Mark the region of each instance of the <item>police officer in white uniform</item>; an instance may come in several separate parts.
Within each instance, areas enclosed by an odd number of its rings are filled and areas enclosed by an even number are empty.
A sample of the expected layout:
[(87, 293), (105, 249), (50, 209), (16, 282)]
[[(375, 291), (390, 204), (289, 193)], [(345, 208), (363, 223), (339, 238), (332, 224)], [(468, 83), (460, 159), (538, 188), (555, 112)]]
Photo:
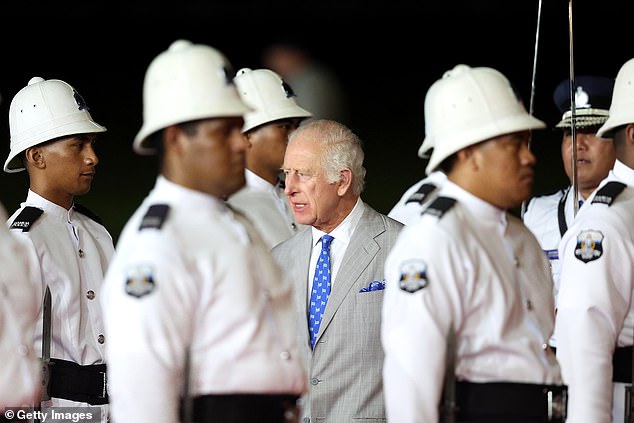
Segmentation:
[(154, 187), (123, 229), (115, 256), (106, 277), (103, 302), (107, 332), (110, 339), (107, 350), (110, 375), (112, 418), (118, 422), (172, 423), (178, 421), (180, 408), (183, 420), (211, 422), (293, 421), (297, 397), (306, 390), (306, 378), (296, 354), (294, 316), (292, 305), (292, 286), (275, 262), (259, 233), (245, 216), (232, 210), (223, 200), (245, 185), (244, 166), (247, 143), (242, 134), (243, 114), (249, 110), (239, 97), (231, 79), (230, 64), (222, 53), (209, 46), (178, 40), (153, 60), (146, 71), (143, 93), (143, 125), (132, 144), (138, 154), (159, 154), (160, 171)]
[(529, 196), (532, 188), (534, 157), (528, 148), (531, 130), (545, 127), (544, 123), (527, 113), (504, 75), (492, 68), (457, 65), (431, 86), (426, 95), (425, 108), (426, 136), (433, 139), (434, 150), (426, 170), (428, 174), (440, 167), (448, 178), (438, 195), (428, 206), (418, 222), (404, 227), (386, 262), (387, 282), (383, 308), (382, 341), (385, 352), (384, 385), (388, 422), (437, 422), (442, 415), (448, 421), (537, 422), (562, 420), (563, 400), (560, 371), (554, 354), (546, 345), (554, 324), (552, 282), (547, 260), (531, 232), (507, 210), (517, 206)]
[(249, 144), (245, 174), (246, 186), (228, 198), (229, 204), (245, 214), (251, 219), (270, 248), (289, 238), (305, 225), (297, 225), (285, 195), (280, 175), (289, 134), (297, 128), (301, 122), (313, 115), (297, 104), (295, 92), (278, 74), (268, 69), (254, 69), (244, 68), (239, 70), (234, 78), (234, 82), (243, 101), (253, 109), (244, 116), (245, 121), (242, 131)]
[[(389, 212), (388, 216), (406, 225), (410, 225), (416, 223), (420, 217), (424, 208), (435, 196), (446, 180), (446, 175), (441, 171), (437, 170), (430, 173), (407, 189)], [(426, 138), (421, 145), (418, 152), (419, 157), (425, 159), (429, 159), (429, 152), (434, 148), (431, 144), (430, 138)]]
[[(611, 139), (604, 139), (597, 136), (596, 132), (607, 119), (615, 79), (598, 76), (587, 75), (575, 77), (575, 98), (576, 176), (578, 208), (608, 174), (614, 163), (616, 153)], [(553, 275), (555, 304), (559, 285), (560, 273), (560, 261), (558, 255), (558, 248), (561, 238), (574, 218), (576, 212), (574, 203), (575, 198), (570, 186), (549, 194), (534, 197), (526, 203), (522, 215), (523, 222), (535, 235), (551, 263), (551, 270)], [(563, 115), (556, 127), (562, 130), (561, 156), (565, 172), (571, 184), (573, 180), (572, 153), (573, 148), (571, 122), (570, 82), (567, 78), (559, 84), (553, 94), (553, 100)], [(551, 346), (556, 343), (551, 338)]]
[(7, 221), (12, 232), (26, 239), (39, 261), (41, 286), (38, 290), (39, 298), (47, 298), (46, 292), (50, 290), (50, 305), (45, 301), (39, 309), (40, 317), (35, 340), (36, 350), (46, 362), (50, 358), (51, 370), (43, 374), (48, 377), (48, 386), (43, 391), (41, 407), (98, 405), (94, 413), (100, 413), (103, 420), (107, 418), (107, 382), (104, 347), (105, 337), (99, 298), (102, 279), (114, 250), (112, 237), (96, 215), (74, 201), (74, 197), (88, 193), (95, 175), (98, 159), (94, 149), (97, 134), (107, 130), (92, 119), (86, 102), (72, 86), (61, 80), (35, 77), (12, 98), (9, 111), (10, 151), (3, 170), (10, 173), (27, 169), (30, 185), (26, 199)]
[(632, 348), (634, 333), (634, 224), (634, 110), (634, 59), (630, 59), (619, 70), (615, 83), (608, 119), (596, 134), (600, 137), (611, 137), (616, 151), (616, 161), (608, 176), (586, 201), (560, 243), (559, 256), (562, 262), (560, 291), (558, 296), (555, 335), (557, 342), (557, 357), (560, 363), (564, 380), (569, 387), (569, 421), (595, 423), (630, 421), (629, 417), (624, 420), (625, 386), (632, 383)]
[[(21, 239), (13, 235), (4, 227), (0, 227), (0, 334), (0, 363), (0, 413), (4, 413), (4, 407), (30, 407), (40, 399), (40, 366), (33, 347), (39, 304), (38, 292), (39, 274), (36, 258)], [(8, 219), (4, 208), (0, 205), (0, 219)]]

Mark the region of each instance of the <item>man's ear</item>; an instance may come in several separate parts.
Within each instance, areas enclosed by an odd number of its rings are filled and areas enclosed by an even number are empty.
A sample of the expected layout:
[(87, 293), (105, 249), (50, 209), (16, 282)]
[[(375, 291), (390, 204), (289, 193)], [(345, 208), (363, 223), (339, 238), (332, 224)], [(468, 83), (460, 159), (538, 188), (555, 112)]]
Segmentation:
[(26, 149), (24, 153), (25, 161), (25, 165), (29, 165), (41, 169), (45, 167), (46, 163), (44, 155), (42, 149), (38, 146), (33, 146), (35, 147), (30, 147)]
[(163, 138), (164, 148), (166, 152), (168, 151), (175, 150), (179, 151), (180, 149), (179, 139), (185, 135), (181, 128), (177, 125), (170, 125), (164, 129)]
[(340, 180), (337, 182), (338, 186), (337, 191), (338, 195), (342, 196), (350, 189), (352, 182), (352, 173), (350, 169), (346, 168), (340, 170)]

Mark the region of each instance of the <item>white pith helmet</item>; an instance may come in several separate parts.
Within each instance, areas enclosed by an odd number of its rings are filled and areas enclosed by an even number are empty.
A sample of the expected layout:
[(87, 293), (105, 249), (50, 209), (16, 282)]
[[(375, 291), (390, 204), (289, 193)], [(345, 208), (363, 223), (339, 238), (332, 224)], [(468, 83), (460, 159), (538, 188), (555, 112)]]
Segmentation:
[(197, 44), (181, 39), (173, 42), (168, 49), (153, 59), (145, 74), (143, 90), (143, 125), (134, 140), (133, 147), (138, 154), (155, 154), (155, 149), (148, 145), (148, 136), (157, 131), (171, 125), (199, 119), (222, 117), (242, 117), (249, 109), (240, 98), (232, 81), (231, 64), (222, 52), (207, 45)]
[(55, 79), (45, 80), (40, 77), (34, 77), (29, 80), (28, 85), (20, 90), (12, 99), (9, 110), (10, 148), (10, 153), (4, 165), (4, 171), (8, 173), (18, 172), (25, 169), (18, 155), (30, 147), (61, 137), (79, 134), (105, 132), (106, 128), (93, 121), (86, 103), (79, 93), (70, 85), (63, 81)]
[(545, 123), (531, 116), (517, 97), (508, 79), (497, 70), (486, 67), (472, 67), (460, 64), (447, 72), (429, 88), (424, 103), (425, 115), (426, 137), (422, 147), (427, 143), (434, 148), (426, 170), (427, 175), (435, 170), (442, 161), (454, 153), (466, 147), (494, 137), (519, 131), (546, 128)]
[(243, 101), (254, 110), (244, 116), (244, 125), (241, 132), (246, 132), (258, 126), (281, 119), (298, 118), (307, 118), (313, 116), (310, 112), (300, 107), (295, 100), (296, 95), (290, 86), (274, 71), (267, 69), (260, 69), (252, 70), (248, 68), (242, 68), (235, 75), (234, 82)]
[(597, 134), (600, 137), (612, 137), (612, 133), (614, 129), (625, 124), (634, 123), (634, 57), (622, 65), (617, 75), (614, 87), (610, 106), (608, 119), (598, 131)]

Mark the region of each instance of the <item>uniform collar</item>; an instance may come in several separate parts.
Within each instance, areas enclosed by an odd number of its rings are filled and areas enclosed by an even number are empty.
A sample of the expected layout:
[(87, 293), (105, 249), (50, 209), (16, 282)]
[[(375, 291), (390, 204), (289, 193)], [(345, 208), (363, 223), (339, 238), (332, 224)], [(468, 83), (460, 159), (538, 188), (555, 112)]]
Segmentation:
[(495, 206), (477, 197), (451, 181), (447, 180), (440, 195), (447, 196), (454, 198), (460, 203), (464, 205), (478, 220), (484, 224), (488, 223), (497, 224), (503, 231), (508, 224), (506, 211)]
[(152, 191), (154, 198), (163, 199), (166, 203), (173, 204), (185, 204), (193, 210), (200, 208), (210, 208), (223, 212), (229, 210), (225, 203), (212, 195), (188, 188), (170, 181), (160, 174), (156, 180), (155, 186)]
[(611, 172), (616, 179), (623, 182), (629, 186), (634, 186), (634, 170), (623, 163), (617, 159), (615, 163)]
[(29, 189), (27, 195), (26, 204), (34, 206), (44, 210), (47, 214), (69, 220), (71, 220), (72, 215), (74, 210), (72, 206), (68, 210), (50, 201), (38, 194), (34, 192)]
[(261, 177), (250, 170), (246, 168), (245, 173), (246, 185), (250, 187), (259, 191), (262, 191), (274, 193), (276, 187), (270, 183), (266, 180)]

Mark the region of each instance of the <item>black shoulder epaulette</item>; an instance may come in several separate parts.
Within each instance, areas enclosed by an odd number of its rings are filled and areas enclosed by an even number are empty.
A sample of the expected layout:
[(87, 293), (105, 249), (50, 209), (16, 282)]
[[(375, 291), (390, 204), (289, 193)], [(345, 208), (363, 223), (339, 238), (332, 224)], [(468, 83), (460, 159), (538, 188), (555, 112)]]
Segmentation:
[(73, 206), (74, 210), (88, 217), (96, 222), (100, 224), (104, 224), (101, 218), (96, 214), (83, 205), (75, 203)]
[(43, 210), (39, 208), (31, 206), (28, 206), (23, 209), (11, 224), (10, 229), (22, 229), (23, 232), (29, 232), (31, 225), (43, 214)]
[(625, 189), (626, 185), (620, 182), (613, 181), (606, 183), (603, 187), (598, 190), (591, 203), (596, 205), (597, 203), (604, 204), (610, 206), (619, 194)]
[(425, 183), (420, 186), (418, 190), (408, 198), (405, 204), (412, 202), (417, 202), (421, 204), (424, 202), (426, 197), (438, 187), (434, 184), (429, 183)]
[(157, 204), (150, 206), (142, 220), (139, 227), (139, 231), (145, 229), (153, 228), (154, 229), (160, 229), (167, 218), (170, 207), (165, 204)]
[(421, 214), (429, 214), (441, 218), (448, 210), (452, 208), (456, 201), (455, 199), (447, 197), (438, 197), (432, 201), (429, 205)]

